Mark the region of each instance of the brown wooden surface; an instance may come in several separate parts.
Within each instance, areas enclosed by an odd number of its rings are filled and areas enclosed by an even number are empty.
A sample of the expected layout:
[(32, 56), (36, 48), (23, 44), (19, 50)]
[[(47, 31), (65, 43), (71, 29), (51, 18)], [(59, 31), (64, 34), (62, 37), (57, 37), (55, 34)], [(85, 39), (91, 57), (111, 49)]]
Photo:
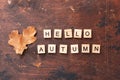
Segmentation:
[[(120, 0), (10, 0), (12, 4), (8, 4), (7, 0), (0, 0), (0, 80), (120, 80)], [(55, 55), (46, 54), (44, 55), (38, 55), (37, 52), (37, 47), (36, 49), (37, 44), (48, 44), (50, 43), (54, 43), (58, 45), (61, 43), (64, 43), (69, 45), (73, 43), (78, 43), (79, 45), (83, 43), (96, 43), (101, 44), (101, 53), (100, 55), (94, 54), (81, 54), (81, 53), (73, 55), (68, 52), (68, 55), (62, 55), (57, 52)], [(12, 47), (7, 44), (8, 40), (8, 35), (12, 30), (17, 29), (21, 32), (21, 31), (29, 25), (32, 25), (36, 27), (37, 31), (37, 36), (38, 40), (33, 44), (28, 46), (29, 49), (25, 51), (23, 56), (16, 55), (15, 52)], [(65, 38), (59, 39), (44, 39), (42, 33), (44, 28), (51, 28), (49, 29), (59, 28), (61, 29), (70, 28), (74, 29), (77, 28), (81, 29), (90, 28), (92, 29), (94, 34), (92, 39), (63, 39)], [(41, 63), (40, 67), (38, 67), (34, 64), (38, 64)]]

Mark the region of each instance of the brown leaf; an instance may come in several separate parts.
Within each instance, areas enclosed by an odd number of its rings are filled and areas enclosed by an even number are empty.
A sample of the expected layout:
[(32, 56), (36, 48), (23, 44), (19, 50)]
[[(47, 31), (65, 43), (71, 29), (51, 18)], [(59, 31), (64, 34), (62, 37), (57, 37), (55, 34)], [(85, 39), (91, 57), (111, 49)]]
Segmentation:
[(27, 46), (25, 45), (30, 44), (36, 41), (36, 37), (33, 36), (37, 33), (36, 32), (35, 28), (30, 26), (31, 27), (27, 27), (29, 28), (23, 30), (23, 34), (19, 34), (18, 31), (19, 30), (14, 30), (10, 33), (12, 34), (9, 34), (9, 38), (10, 40), (8, 42), (9, 45), (13, 46), (15, 51), (16, 51), (16, 54), (18, 54), (22, 55), (25, 49), (27, 49)]
[(33, 63), (33, 67), (34, 66), (38, 68), (42, 65), (41, 64), (40, 62), (37, 62)]

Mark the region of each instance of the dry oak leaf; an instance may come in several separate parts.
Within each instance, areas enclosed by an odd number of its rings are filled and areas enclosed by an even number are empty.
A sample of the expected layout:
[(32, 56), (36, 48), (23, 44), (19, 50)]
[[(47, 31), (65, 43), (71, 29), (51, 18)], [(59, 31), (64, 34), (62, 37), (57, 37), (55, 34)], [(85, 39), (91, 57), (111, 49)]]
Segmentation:
[(25, 49), (27, 49), (27, 46), (26, 45), (33, 43), (36, 41), (36, 36), (35, 38), (36, 31), (34, 27), (31, 26), (27, 27), (27, 28), (23, 30), (23, 34), (19, 34), (18, 31), (19, 30), (14, 30), (10, 33), (12, 34), (9, 34), (9, 38), (10, 40), (8, 42), (9, 45), (13, 46), (16, 53), (17, 54), (18, 54), (22, 55)]

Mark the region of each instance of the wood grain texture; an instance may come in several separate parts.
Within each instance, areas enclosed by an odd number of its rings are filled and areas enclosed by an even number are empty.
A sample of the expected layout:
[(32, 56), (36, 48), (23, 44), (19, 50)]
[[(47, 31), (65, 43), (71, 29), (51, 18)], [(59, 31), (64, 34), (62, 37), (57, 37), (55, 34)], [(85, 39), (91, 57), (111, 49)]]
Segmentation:
[[(120, 80), (120, 59), (119, 61), (120, 55), (120, 1), (118, 0), (10, 0), (9, 5), (7, 0), (0, 0), (0, 80)], [(50, 55), (52, 54), (38, 55), (37, 52), (37, 44), (48, 44), (50, 43), (56, 44), (58, 45), (61, 43), (70, 45), (71, 44), (75, 43), (79, 44), (86, 43), (97, 43), (101, 44), (101, 53), (100, 55), (92, 54), (70, 54), (70, 51), (68, 51), (68, 55), (60, 55), (58, 50), (56, 54)], [(38, 40), (33, 44), (28, 46), (29, 49), (25, 51), (23, 56), (16, 55), (12, 47), (9, 46), (7, 42), (8, 42), (8, 35), (12, 30), (16, 29), (20, 31), (20, 32), (29, 25), (34, 26), (35, 26), (38, 32), (37, 35)], [(93, 30), (93, 34), (92, 39), (64, 39), (66, 38), (58, 39), (44, 39), (43, 36), (43, 29), (47, 29), (48, 28), (53, 29), (57, 28), (64, 29), (69, 28), (76, 29), (74, 28), (82, 29), (89, 28)]]

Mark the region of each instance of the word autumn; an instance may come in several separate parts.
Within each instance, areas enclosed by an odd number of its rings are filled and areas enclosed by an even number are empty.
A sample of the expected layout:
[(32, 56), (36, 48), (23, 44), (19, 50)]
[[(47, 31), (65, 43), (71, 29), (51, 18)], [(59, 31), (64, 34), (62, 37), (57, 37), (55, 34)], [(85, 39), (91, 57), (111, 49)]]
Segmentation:
[[(92, 30), (90, 29), (82, 29), (84, 30), (80, 29), (73, 29), (75, 30), (69, 29), (63, 29), (65, 30), (59, 29), (54, 29), (53, 37), (56, 38), (62, 38), (63, 35), (62, 35), (64, 32), (64, 38), (84, 38), (88, 39), (92, 38)], [(69, 48), (70, 53), (80, 53), (78, 52), (85, 53), (100, 53), (100, 46), (101, 48), (100, 44), (91, 44), (85, 43), (87, 44), (81, 44), (81, 46), (78, 45), (80, 44), (71, 44), (70, 46), (70, 50)], [(47, 46), (43, 44), (39, 45), (37, 47), (38, 54), (51, 53), (56, 53), (59, 49), (59, 53), (67, 54), (68, 50), (68, 45), (64, 44), (60, 44), (59, 46), (55, 44), (48, 44)], [(43, 32), (43, 37), (46, 38), (52, 38), (52, 30), (50, 29), (44, 29)], [(49, 51), (46, 51), (47, 50)]]

